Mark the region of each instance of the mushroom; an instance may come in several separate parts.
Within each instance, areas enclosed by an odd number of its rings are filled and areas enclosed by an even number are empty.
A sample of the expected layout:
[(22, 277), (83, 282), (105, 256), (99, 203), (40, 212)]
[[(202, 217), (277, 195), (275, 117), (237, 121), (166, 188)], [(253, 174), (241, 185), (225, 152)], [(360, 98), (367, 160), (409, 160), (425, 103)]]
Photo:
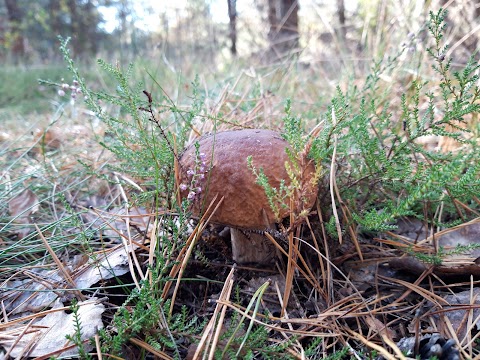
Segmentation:
[[(290, 198), (283, 199), (287, 206), (278, 206), (276, 213), (272, 210), (264, 188), (258, 184), (256, 176), (248, 165), (247, 158), (251, 156), (251, 164), (259, 171), (263, 171), (271, 187), (279, 190), (282, 180), (287, 188), (292, 184), (286, 169), (286, 162), (292, 163), (285, 149), (291, 148), (287, 141), (283, 139), (279, 133), (269, 130), (247, 129), (220, 132), (203, 136), (195, 143), (186, 148), (179, 160), (180, 166), (179, 187), (182, 198), (187, 198), (191, 203), (191, 211), (194, 216), (200, 216), (216, 195), (225, 199), (210, 219), (212, 223), (230, 227), (233, 260), (239, 263), (249, 263), (268, 264), (274, 259), (275, 247), (264, 235), (264, 231), (273, 230), (277, 224), (290, 213)], [(317, 188), (315, 181), (315, 168), (312, 162), (300, 158), (297, 164), (300, 172), (298, 179), (300, 186), (293, 193), (296, 214), (310, 210), (316, 200)]]

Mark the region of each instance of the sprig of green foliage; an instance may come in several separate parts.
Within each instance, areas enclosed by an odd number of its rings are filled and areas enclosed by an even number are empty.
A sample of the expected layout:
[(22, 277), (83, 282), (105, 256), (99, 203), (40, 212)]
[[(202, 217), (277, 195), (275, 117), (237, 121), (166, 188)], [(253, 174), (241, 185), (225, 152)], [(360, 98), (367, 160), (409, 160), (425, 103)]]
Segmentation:
[(67, 334), (66, 339), (70, 341), (77, 346), (79, 354), (79, 358), (85, 360), (91, 360), (92, 358), (90, 354), (86, 351), (84, 343), (82, 339), (82, 326), (79, 314), (80, 305), (79, 307), (77, 300), (74, 298), (70, 306), (70, 310), (72, 311), (74, 326), (74, 335)]
[(284, 178), (281, 181), (278, 189), (270, 185), (270, 181), (264, 172), (263, 168), (257, 169), (253, 163), (252, 156), (247, 157), (247, 165), (254, 175), (255, 175), (257, 184), (258, 184), (264, 188), (269, 204), (277, 220), (280, 220), (280, 214), (281, 210), (288, 208), (288, 203), (287, 199), (291, 196), (292, 192), (292, 188), (286, 185)]
[(99, 59), (98, 64), (117, 84), (115, 93), (111, 94), (101, 91), (96, 92), (87, 87), (72, 59), (68, 47), (68, 39), (60, 38), (61, 44), (60, 48), (68, 67), (81, 90), (86, 106), (101, 120), (108, 126), (108, 132), (100, 143), (107, 149), (113, 153), (120, 162), (108, 165), (112, 170), (130, 175), (146, 187), (146, 191), (136, 197), (138, 201), (147, 202), (155, 198), (157, 206), (172, 208), (175, 203), (175, 193), (173, 172), (175, 155), (182, 149), (189, 129), (194, 118), (199, 115), (202, 110), (202, 100), (198, 88), (199, 84), (197, 79), (192, 83), (193, 87), (192, 105), (189, 110), (180, 110), (165, 94), (159, 83), (155, 83), (160, 92), (153, 94), (146, 91), (144, 82), (138, 82), (132, 85), (133, 64), (130, 64), (124, 69)]
[[(278, 188), (272, 186), (262, 168), (256, 169), (251, 155), (247, 159), (247, 165), (256, 178), (256, 183), (264, 189), (267, 199), (277, 221), (281, 221), (280, 216), (286, 208), (296, 212), (294, 216), (299, 217), (303, 217), (307, 216), (310, 209), (306, 209), (305, 205), (309, 200), (302, 197), (304, 186), (313, 187), (311, 183), (317, 184), (322, 172), (321, 162), (317, 161), (316, 171), (313, 177), (307, 180), (309, 184), (304, 183), (303, 177), (305, 164), (308, 160), (306, 150), (307, 144), (309, 139), (303, 135), (302, 123), (300, 118), (293, 116), (291, 109), (291, 101), (288, 99), (285, 106), (284, 131), (281, 136), (289, 143), (290, 147), (284, 148), (289, 160), (283, 164), (289, 179), (281, 179)], [(289, 200), (294, 199), (296, 209), (290, 209), (291, 205)]]
[(442, 265), (443, 261), (446, 257), (457, 255), (465, 254), (469, 254), (476, 250), (480, 249), (480, 244), (476, 243), (465, 245), (457, 244), (452, 250), (448, 251), (445, 250), (445, 247), (441, 246), (439, 248), (435, 254), (427, 254), (416, 252), (409, 248), (407, 249), (407, 253), (413, 256), (421, 261), (425, 263), (432, 264), (437, 266)]
[(173, 351), (177, 359), (181, 358), (177, 339), (181, 337), (193, 337), (201, 331), (202, 325), (198, 320), (196, 316), (192, 316), (184, 305), (179, 312), (174, 314), (169, 319), (165, 316), (170, 306), (170, 300), (164, 301), (152, 287), (146, 281), (141, 283), (141, 287), (133, 291), (129, 297), (116, 313), (113, 320), (115, 328), (115, 333), (103, 329), (100, 333), (103, 343), (102, 351), (121, 355), (123, 346), (127, 343), (130, 338), (140, 335), (145, 336), (145, 341), (153, 347), (159, 350), (163, 350), (167, 349)]

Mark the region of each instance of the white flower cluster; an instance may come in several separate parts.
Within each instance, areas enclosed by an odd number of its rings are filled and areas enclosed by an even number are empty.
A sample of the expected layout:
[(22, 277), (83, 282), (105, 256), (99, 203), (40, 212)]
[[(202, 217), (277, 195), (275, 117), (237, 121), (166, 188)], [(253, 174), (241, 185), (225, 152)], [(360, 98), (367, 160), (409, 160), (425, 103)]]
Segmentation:
[(183, 183), (179, 186), (180, 190), (183, 191), (189, 190), (187, 197), (188, 200), (193, 202), (202, 191), (201, 184), (205, 177), (206, 172), (208, 171), (205, 160), (206, 160), (206, 156), (204, 153), (200, 153), (195, 161), (195, 165), (193, 169), (188, 169), (187, 172), (188, 179), (190, 180), (190, 185)]
[(61, 79), (62, 83), (59, 90), (57, 92), (58, 95), (62, 97), (66, 95), (66, 91), (71, 91), (70, 95), (71, 99), (75, 100), (77, 95), (81, 93), (81, 89), (77, 80), (73, 80), (72, 85), (70, 85), (64, 82), (64, 79)]

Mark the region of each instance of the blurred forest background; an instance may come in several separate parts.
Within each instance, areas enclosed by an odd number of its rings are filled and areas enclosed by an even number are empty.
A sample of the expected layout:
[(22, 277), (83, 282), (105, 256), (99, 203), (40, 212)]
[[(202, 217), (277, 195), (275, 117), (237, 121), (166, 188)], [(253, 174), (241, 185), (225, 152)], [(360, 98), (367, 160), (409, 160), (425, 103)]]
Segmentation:
[(119, 0), (1, 0), (0, 5), (0, 59), (5, 63), (44, 64), (59, 59), (57, 35), (70, 36), (74, 56), (85, 61), (99, 57), (127, 61), (146, 56), (178, 65), (195, 58), (198, 63), (217, 65), (236, 56), (244, 57), (274, 55), (278, 57), (295, 54), (302, 55), (306, 61), (326, 61), (345, 53), (358, 57), (364, 55), (375, 56), (385, 51), (384, 45), (391, 43), (390, 39), (406, 38), (420, 27), (429, 11), (441, 6), (449, 9), (451, 44), (455, 47), (461, 46), (470, 54), (478, 47), (480, 7), (479, 1), (463, 0), (443, 0), (436, 2), (421, 0), (412, 1), (374, 0), (240, 0), (197, 0), (175, 1)]
[(329, 84), (328, 93), (341, 81), (361, 78), (371, 66), (373, 62), (406, 46), (410, 53), (424, 53), (425, 23), (429, 11), (435, 11), (441, 6), (449, 10), (447, 35), (451, 53), (455, 51), (454, 63), (465, 63), (470, 55), (478, 49), (480, 28), (480, 2), (468, 0), (331, 0), (187, 0), (180, 1), (123, 0), (0, 0), (0, 62), (4, 65), (0, 72), (0, 120), (8, 108), (26, 114), (44, 107), (55, 93), (38, 86), (36, 79), (59, 79), (68, 75), (59, 50), (58, 35), (71, 38), (72, 55), (79, 64), (89, 71), (96, 67), (91, 64), (98, 58), (122, 65), (132, 62), (164, 78), (165, 71), (176, 79), (180, 73), (187, 84), (198, 74), (216, 77), (213, 83), (246, 69), (270, 71), (272, 66), (299, 66), (309, 73), (305, 79), (319, 81), (316, 85)]

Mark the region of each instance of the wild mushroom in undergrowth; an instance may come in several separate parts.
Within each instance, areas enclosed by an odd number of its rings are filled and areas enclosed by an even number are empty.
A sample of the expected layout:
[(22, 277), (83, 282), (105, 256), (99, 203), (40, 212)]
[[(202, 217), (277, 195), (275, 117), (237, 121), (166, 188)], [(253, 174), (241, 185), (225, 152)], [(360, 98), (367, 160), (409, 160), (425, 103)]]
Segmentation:
[[(313, 162), (307, 159), (305, 152), (296, 155), (288, 143), (279, 133), (270, 130), (248, 129), (221, 132), (204, 136), (195, 143), (186, 148), (180, 158), (180, 168), (179, 189), (182, 197), (191, 203), (191, 211), (194, 216), (199, 216), (218, 194), (217, 200), (224, 196), (223, 202), (211, 218), (211, 222), (230, 227), (233, 259), (239, 263), (250, 263), (265, 264), (271, 262), (275, 254), (275, 247), (262, 232), (275, 229), (275, 225), (292, 213), (297, 217), (307, 215), (316, 200), (317, 190), (317, 178)], [(258, 182), (258, 174), (267, 182), (267, 197), (265, 185), (261, 186)]]

